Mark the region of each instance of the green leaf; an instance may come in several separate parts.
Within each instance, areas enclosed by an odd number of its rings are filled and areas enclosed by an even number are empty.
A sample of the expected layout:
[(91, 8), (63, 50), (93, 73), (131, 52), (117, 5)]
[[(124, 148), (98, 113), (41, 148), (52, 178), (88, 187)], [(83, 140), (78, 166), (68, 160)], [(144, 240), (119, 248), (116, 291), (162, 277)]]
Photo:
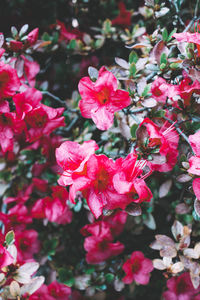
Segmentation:
[(137, 54), (134, 50), (130, 52), (132, 53), (129, 54), (129, 62), (130, 64), (135, 63), (138, 61), (138, 55)]
[(59, 270), (58, 268), (59, 281), (69, 286), (69, 287), (73, 286), (73, 285), (75, 281), (74, 277), (73, 276), (73, 272), (70, 270), (68, 270), (64, 268), (60, 268)]
[(178, 63), (171, 63), (170, 66), (171, 69), (175, 69), (179, 68), (180, 64)]
[(92, 274), (95, 270), (95, 268), (93, 267), (90, 268), (85, 271), (85, 274)]
[(163, 64), (165, 64), (166, 66), (167, 62), (167, 55), (164, 53), (162, 53), (160, 60), (160, 65)]
[(48, 33), (47, 32), (44, 32), (43, 36), (42, 34), (42, 40), (45, 41), (50, 41), (50, 37)]
[(44, 251), (49, 255), (47, 256), (51, 256), (55, 255), (57, 246), (58, 246), (58, 240), (57, 238), (53, 238), (50, 240), (46, 240), (43, 245), (44, 249)]
[(107, 34), (111, 32), (111, 28), (112, 24), (110, 20), (108, 19), (106, 19), (103, 24), (103, 31)]
[(147, 95), (150, 90), (150, 85), (146, 85), (141, 95), (143, 97), (147, 96)]
[(67, 49), (74, 50), (76, 46), (76, 40), (74, 39), (72, 39), (67, 46)]
[(135, 63), (133, 62), (130, 66), (129, 72), (130, 76), (134, 76), (135, 75), (137, 70), (136, 67)]
[(175, 32), (176, 34), (177, 29), (175, 28), (176, 29), (172, 30), (168, 37), (167, 42), (169, 42), (172, 38), (172, 36)]
[(6, 243), (8, 246), (14, 243), (14, 237), (15, 239), (14, 231), (9, 231), (6, 235), (5, 239)]
[(166, 68), (166, 64), (162, 63), (160, 66), (161, 71), (162, 70)]
[(136, 132), (138, 128), (138, 125), (137, 124), (133, 124), (130, 130), (131, 134), (132, 137), (135, 138), (136, 138)]
[(164, 110), (158, 110), (160, 111), (156, 111), (153, 115), (154, 117), (158, 117), (161, 118), (165, 116), (166, 111)]
[(164, 28), (164, 30), (162, 32), (162, 37), (164, 42), (166, 42), (168, 39), (168, 32), (166, 28)]

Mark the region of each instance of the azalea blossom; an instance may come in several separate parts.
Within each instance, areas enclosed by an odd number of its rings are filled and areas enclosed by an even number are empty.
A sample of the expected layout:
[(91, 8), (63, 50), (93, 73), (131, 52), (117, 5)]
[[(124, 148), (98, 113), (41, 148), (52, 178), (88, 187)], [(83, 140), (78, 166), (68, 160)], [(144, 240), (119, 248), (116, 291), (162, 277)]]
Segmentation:
[(15, 232), (15, 244), (17, 248), (17, 261), (21, 263), (32, 259), (33, 261), (33, 255), (39, 252), (40, 248), (40, 243), (38, 239), (38, 232), (32, 229), (28, 229), (30, 230), (16, 231)]
[(200, 56), (200, 33), (198, 32), (193, 33), (187, 32), (183, 32), (181, 33), (174, 33), (173, 36), (178, 42), (183, 42), (192, 43), (196, 45), (197, 47), (198, 52), (198, 56)]
[(78, 87), (81, 98), (79, 103), (79, 107), (81, 111), (82, 116), (86, 118), (92, 118), (98, 129), (103, 130), (108, 130), (112, 126), (114, 118), (114, 113), (131, 104), (131, 100), (128, 92), (118, 89), (118, 85), (116, 77), (104, 67), (102, 67), (99, 72), (98, 79), (94, 83), (89, 77), (85, 77), (80, 80)]
[(20, 85), (20, 81), (17, 75), (17, 74), (16, 70), (9, 65), (2, 62), (0, 62), (0, 100), (2, 100), (4, 98), (13, 96), (19, 89)]
[(6, 101), (2, 101), (4, 102), (0, 102), (0, 144), (2, 152), (4, 153), (8, 151), (12, 151), (13, 150), (14, 142), (15, 121), (15, 114), (10, 112), (9, 103)]
[[(132, 202), (139, 203), (144, 202), (142, 201), (148, 202), (152, 199), (152, 194), (150, 190), (147, 186), (144, 180), (151, 172), (142, 177), (143, 170), (147, 162), (144, 160), (137, 160), (137, 155), (132, 153), (124, 159), (120, 158), (116, 160), (117, 170), (113, 178), (113, 183), (116, 190), (119, 194), (126, 194), (126, 201), (120, 201), (118, 206), (123, 209)], [(109, 205), (111, 209), (115, 207), (116, 203), (114, 201)]]
[(84, 244), (84, 248), (87, 252), (86, 257), (87, 262), (90, 264), (97, 264), (102, 262), (108, 259), (113, 256), (119, 255), (124, 249), (124, 245), (119, 242), (113, 243), (113, 239), (109, 226), (106, 222), (102, 221), (100, 221), (100, 222), (89, 225), (85, 225), (88, 227), (82, 229), (84, 234), (84, 235), (88, 233), (93, 235), (86, 238)]
[(193, 93), (200, 94), (200, 82), (197, 80), (196, 80), (192, 83), (191, 79), (187, 77), (181, 81), (177, 87), (177, 93), (184, 101), (184, 106), (189, 106), (190, 104), (191, 97)]
[(64, 284), (60, 283), (56, 281), (54, 281), (46, 288), (48, 288), (48, 292), (54, 299), (61, 300), (66, 300), (70, 299), (69, 297), (71, 294), (71, 288), (67, 286)]
[(125, 5), (123, 1), (120, 1), (118, 4), (119, 9), (119, 13), (117, 17), (112, 20), (112, 25), (118, 25), (125, 28), (131, 25), (131, 12), (127, 10), (126, 9)]
[(126, 274), (127, 275), (123, 278), (123, 282), (127, 284), (131, 284), (134, 280), (135, 281), (140, 284), (145, 285), (149, 283), (150, 275), (150, 273), (153, 269), (153, 265), (151, 260), (147, 258), (145, 258), (142, 252), (138, 251), (135, 251), (131, 254), (131, 258), (129, 259), (124, 263), (122, 268)]
[(167, 291), (163, 293), (163, 298), (166, 300), (183, 300), (181, 299), (187, 300), (196, 299), (195, 296), (198, 292), (198, 290), (194, 289), (194, 288), (191, 281), (189, 273), (185, 272), (179, 276), (170, 278), (167, 282), (167, 286), (168, 290)]
[(158, 78), (154, 80), (151, 86), (151, 90), (152, 96), (155, 100), (159, 102), (164, 103), (166, 102), (167, 98), (171, 99), (175, 96), (177, 95), (177, 86), (167, 83), (165, 79), (161, 77), (156, 77)]
[(72, 220), (72, 213), (69, 208), (67, 204), (68, 197), (68, 193), (66, 189), (64, 187), (56, 186), (51, 188), (53, 189), (52, 197), (47, 196), (47, 197), (37, 200), (36, 202), (33, 206), (31, 211), (34, 218), (47, 218), (50, 222), (54, 222), (58, 224), (66, 224), (71, 222)]
[(1, 269), (7, 266), (12, 264), (14, 260), (12, 256), (9, 252), (4, 246), (0, 244), (0, 267)]
[(138, 146), (137, 151), (139, 150), (143, 157), (148, 159), (149, 163), (151, 169), (161, 172), (167, 172), (173, 169), (175, 165), (177, 160), (178, 152), (177, 148), (178, 146), (179, 138), (178, 134), (175, 129), (174, 124), (170, 124), (168, 121), (160, 120), (155, 120), (155, 123), (151, 120), (149, 118), (145, 118), (143, 122), (140, 125), (138, 131)]

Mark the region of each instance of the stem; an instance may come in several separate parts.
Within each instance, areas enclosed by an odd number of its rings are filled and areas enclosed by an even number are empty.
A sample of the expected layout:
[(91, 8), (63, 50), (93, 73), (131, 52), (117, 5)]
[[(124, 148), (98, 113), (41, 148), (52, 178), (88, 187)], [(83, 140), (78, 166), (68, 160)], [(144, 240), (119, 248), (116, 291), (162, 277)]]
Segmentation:
[(48, 91), (42, 91), (42, 94), (45, 95), (46, 95), (57, 101), (61, 106), (65, 107), (67, 111), (72, 112), (78, 113), (79, 115), (79, 110), (77, 109), (72, 109), (68, 107), (64, 100), (61, 99)]
[(199, 0), (197, 0), (196, 3), (195, 8), (194, 17), (197, 17), (198, 12)]

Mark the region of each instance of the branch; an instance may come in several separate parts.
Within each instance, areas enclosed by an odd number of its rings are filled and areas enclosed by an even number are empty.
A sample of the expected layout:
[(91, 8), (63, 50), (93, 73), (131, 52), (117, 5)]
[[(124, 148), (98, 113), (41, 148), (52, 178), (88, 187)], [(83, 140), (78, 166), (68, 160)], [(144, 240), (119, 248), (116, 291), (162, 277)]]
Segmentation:
[(57, 101), (61, 106), (65, 107), (67, 111), (72, 112), (79, 114), (79, 110), (77, 109), (72, 109), (68, 107), (64, 100), (61, 99), (48, 91), (42, 91), (42, 94), (45, 95), (46, 95)]

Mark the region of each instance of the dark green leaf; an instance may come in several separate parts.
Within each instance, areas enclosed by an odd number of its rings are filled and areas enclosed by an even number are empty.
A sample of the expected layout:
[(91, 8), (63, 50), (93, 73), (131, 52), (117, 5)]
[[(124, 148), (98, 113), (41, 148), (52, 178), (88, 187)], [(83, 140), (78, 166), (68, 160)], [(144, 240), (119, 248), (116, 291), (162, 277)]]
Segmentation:
[(9, 231), (6, 235), (5, 239), (6, 243), (8, 246), (14, 243), (14, 237), (15, 239), (14, 231)]

